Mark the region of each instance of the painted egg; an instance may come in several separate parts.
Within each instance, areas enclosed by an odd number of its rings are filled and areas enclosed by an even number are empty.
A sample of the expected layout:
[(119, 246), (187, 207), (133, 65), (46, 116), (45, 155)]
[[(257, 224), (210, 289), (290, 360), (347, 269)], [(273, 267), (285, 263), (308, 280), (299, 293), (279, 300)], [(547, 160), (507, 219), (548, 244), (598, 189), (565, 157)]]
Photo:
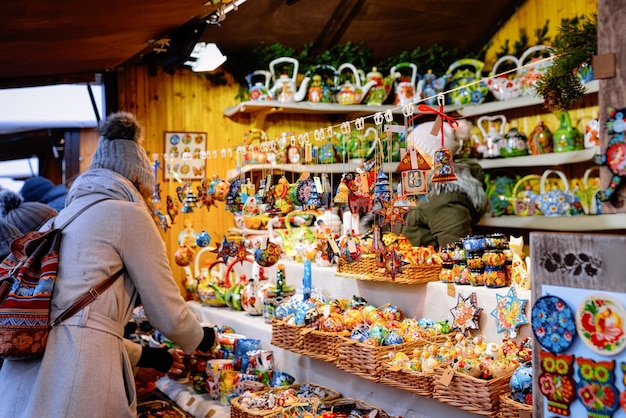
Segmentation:
[(365, 318), (366, 322), (370, 325), (374, 323), (383, 321), (384, 317), (382, 313), (377, 307), (371, 305), (367, 305), (369, 306), (366, 306), (362, 309), (364, 318)]
[(370, 327), (369, 336), (371, 338), (375, 340), (379, 343), (378, 345), (388, 336), (390, 332), (387, 328), (380, 324), (375, 324)]
[(354, 308), (348, 308), (343, 314), (343, 321), (346, 328), (351, 330), (356, 328), (360, 325), (365, 323), (365, 319), (361, 310)]
[(369, 338), (369, 328), (367, 325), (361, 324), (352, 330), (350, 337), (350, 339), (355, 340), (359, 342), (363, 342)]
[(386, 305), (382, 310), (382, 315), (388, 320), (402, 321), (404, 317), (402, 310), (398, 307), (393, 305)]
[(349, 303), (349, 307), (362, 307), (368, 304), (368, 303), (365, 298), (358, 296), (354, 296), (350, 299)]
[(195, 255), (194, 251), (190, 248), (186, 246), (182, 246), (177, 249), (174, 254), (174, 260), (178, 266), (185, 267), (191, 264), (193, 260)]
[(396, 331), (391, 331), (383, 340), (383, 341), (382, 345), (387, 346), (392, 345), (396, 345), (404, 343), (404, 338)]
[(320, 330), (327, 332), (341, 332), (344, 328), (343, 319), (341, 315), (337, 313), (332, 313), (323, 319), (320, 324)]
[(434, 326), (434, 322), (429, 318), (420, 318), (418, 321), (418, 323), (420, 327), (425, 329), (430, 328)]
[(200, 247), (205, 247), (209, 245), (211, 241), (211, 238), (209, 234), (204, 230), (203, 231), (199, 233), (196, 237), (196, 244)]
[(276, 319), (281, 320), (283, 320), (294, 315), (295, 311), (294, 307), (291, 304), (287, 303), (283, 303), (276, 307), (275, 311), (275, 315)]

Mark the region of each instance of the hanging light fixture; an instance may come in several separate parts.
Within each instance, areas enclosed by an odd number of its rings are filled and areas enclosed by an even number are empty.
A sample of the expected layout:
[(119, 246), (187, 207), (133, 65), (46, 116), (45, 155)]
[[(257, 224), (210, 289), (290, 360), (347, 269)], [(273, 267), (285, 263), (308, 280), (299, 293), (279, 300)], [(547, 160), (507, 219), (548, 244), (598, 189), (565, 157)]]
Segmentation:
[(215, 70), (226, 61), (227, 57), (223, 55), (215, 43), (209, 43), (199, 42), (194, 47), (189, 57), (195, 60), (184, 61), (186, 62), (183, 64), (190, 66), (193, 72), (206, 72)]

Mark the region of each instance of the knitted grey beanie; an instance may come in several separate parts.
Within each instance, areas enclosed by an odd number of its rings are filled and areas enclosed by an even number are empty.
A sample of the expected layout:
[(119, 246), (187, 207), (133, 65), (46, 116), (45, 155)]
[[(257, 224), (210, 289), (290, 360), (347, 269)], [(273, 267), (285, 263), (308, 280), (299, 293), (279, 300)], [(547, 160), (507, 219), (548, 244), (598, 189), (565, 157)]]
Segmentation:
[(90, 168), (103, 168), (111, 170), (120, 174), (136, 185), (143, 196), (147, 198), (153, 193), (155, 182), (151, 165), (146, 153), (141, 144), (143, 136), (143, 129), (133, 114), (126, 112), (118, 112), (110, 115), (100, 124), (99, 131), (101, 136), (92, 160)]
[(19, 230), (4, 220), (0, 218), (0, 259), (4, 259), (10, 252), (10, 245), (13, 240), (23, 235)]
[(55, 209), (45, 204), (38, 202), (24, 202), (23, 198), (17, 193), (8, 189), (4, 189), (0, 191), (0, 218), (14, 227), (23, 234), (27, 232), (37, 230), (50, 219), (56, 216), (58, 213)]

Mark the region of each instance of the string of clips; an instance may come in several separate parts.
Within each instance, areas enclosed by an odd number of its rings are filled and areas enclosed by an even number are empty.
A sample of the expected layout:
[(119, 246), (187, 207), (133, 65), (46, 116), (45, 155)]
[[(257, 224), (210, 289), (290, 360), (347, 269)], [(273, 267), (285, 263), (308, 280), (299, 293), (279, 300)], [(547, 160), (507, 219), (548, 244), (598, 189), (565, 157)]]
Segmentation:
[[(377, 127), (381, 127), (383, 123), (392, 123), (394, 112), (400, 111), (407, 121), (413, 116), (417, 105), (436, 96), (440, 105), (442, 105), (444, 97), (458, 90), (467, 88), (490, 79), (495, 79), (526, 68), (536, 66), (544, 62), (553, 60), (555, 56), (550, 56), (529, 63), (516, 68), (498, 73), (439, 93), (435, 96), (431, 96), (419, 99), (400, 106), (394, 107), (382, 112), (378, 112), (341, 123), (314, 130), (315, 131), (288, 135), (288, 141), (291, 146), (297, 145), (304, 146), (312, 143), (311, 135), (316, 143), (332, 138), (337, 128), (343, 135), (351, 134), (352, 124), (359, 132), (364, 130), (366, 121), (371, 119)], [(194, 157), (188, 152), (181, 153), (181, 157), (175, 157), (171, 155), (163, 154), (163, 160), (189, 161), (198, 158), (202, 160), (220, 158), (237, 158), (238, 162), (237, 166), (240, 167), (241, 156), (255, 147), (263, 152), (272, 152), (278, 149), (279, 141), (284, 142), (284, 134), (279, 138), (245, 146), (241, 145), (235, 147), (209, 150), (200, 152), (198, 157)], [(154, 161), (158, 160), (158, 154), (153, 154)]]

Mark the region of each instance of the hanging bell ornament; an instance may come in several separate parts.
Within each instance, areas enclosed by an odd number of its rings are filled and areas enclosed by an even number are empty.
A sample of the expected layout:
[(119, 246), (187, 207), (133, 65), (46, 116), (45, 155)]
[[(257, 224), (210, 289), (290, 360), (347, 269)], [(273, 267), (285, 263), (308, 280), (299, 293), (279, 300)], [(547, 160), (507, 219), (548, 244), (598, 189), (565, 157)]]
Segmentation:
[(375, 189), (375, 198), (381, 201), (389, 201), (391, 198), (390, 184), (389, 179), (382, 169), (380, 169), (377, 178), (374, 189)]
[(349, 189), (346, 183), (342, 181), (340, 183), (337, 188), (337, 192), (334, 198), (334, 202), (338, 204), (347, 204), (348, 202), (348, 195), (350, 190)]
[(434, 166), (433, 173), (432, 182), (445, 182), (456, 181), (457, 178), (454, 172), (451, 151), (447, 148), (442, 148), (436, 151), (435, 151), (433, 156), (434, 160)]
[(188, 186), (187, 190), (183, 203), (181, 210), (182, 213), (193, 213), (194, 208), (198, 208), (198, 202), (197, 198)]

